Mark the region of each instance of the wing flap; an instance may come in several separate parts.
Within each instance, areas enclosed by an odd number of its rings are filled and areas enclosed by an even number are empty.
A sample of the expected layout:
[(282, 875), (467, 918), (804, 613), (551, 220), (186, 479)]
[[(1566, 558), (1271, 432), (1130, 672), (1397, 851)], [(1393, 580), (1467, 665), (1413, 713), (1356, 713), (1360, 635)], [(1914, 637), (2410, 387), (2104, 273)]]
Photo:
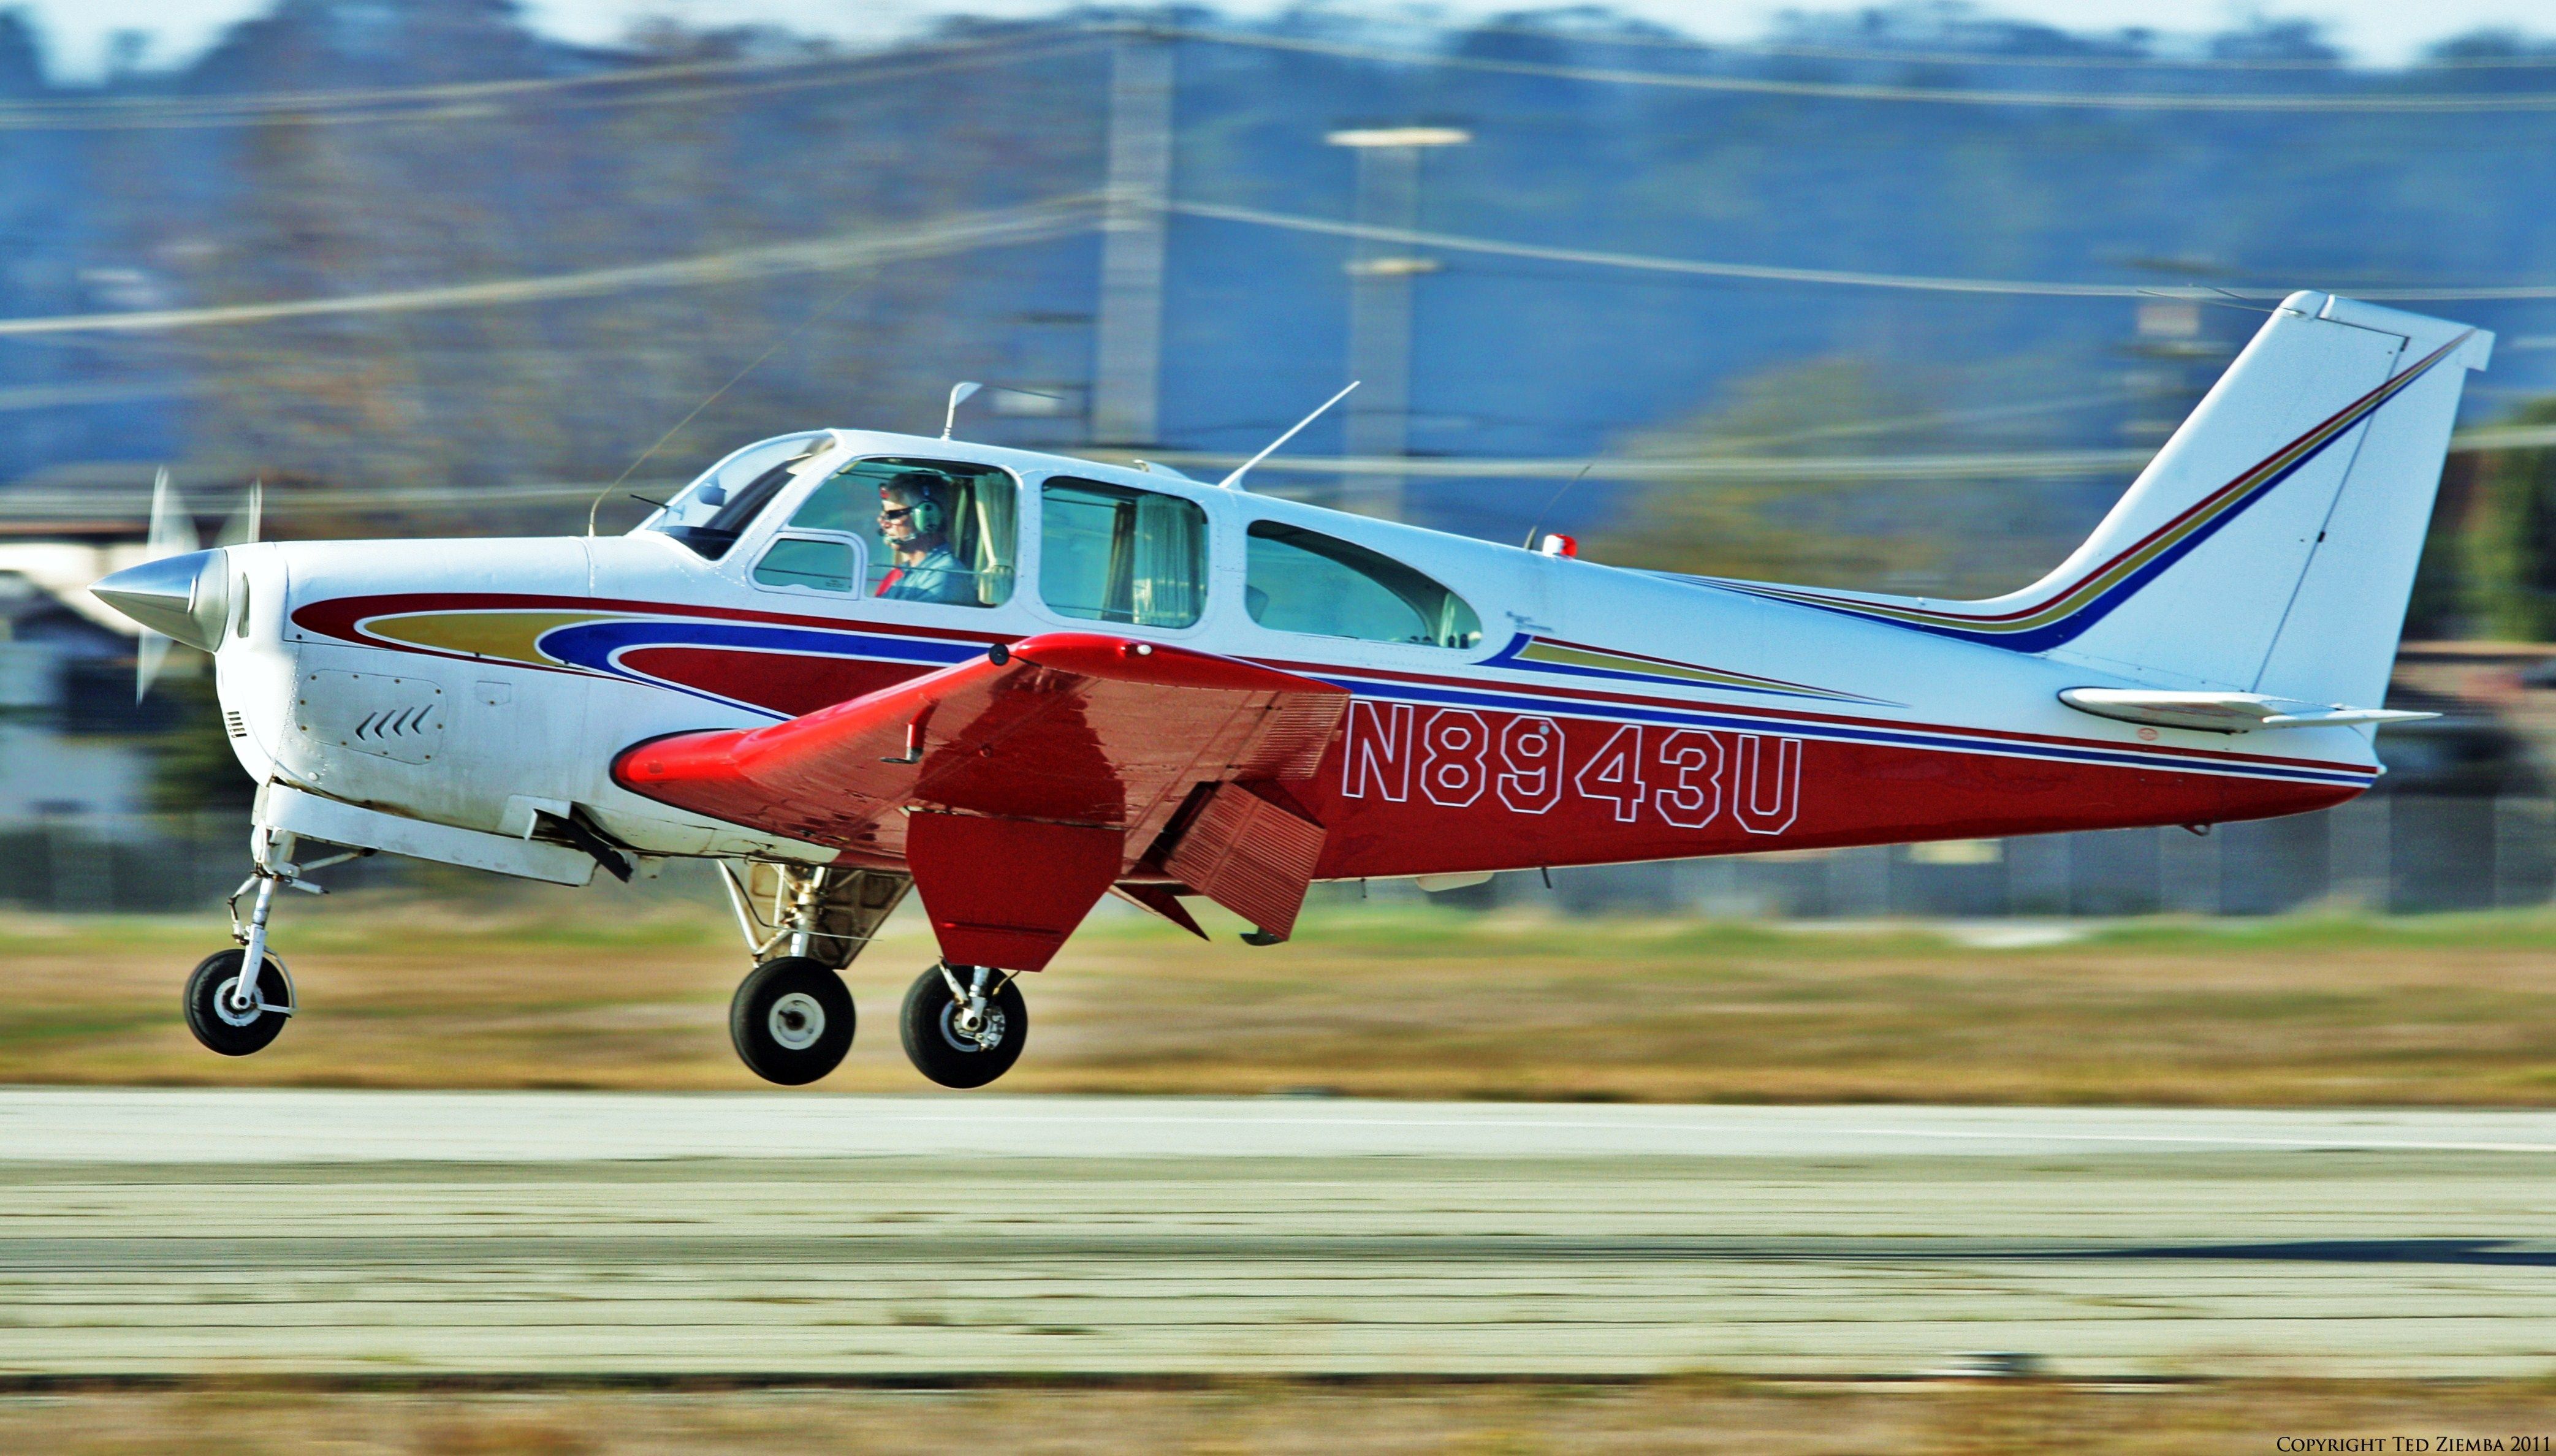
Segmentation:
[(769, 728), (680, 734), (627, 749), (612, 766), (615, 780), (632, 792), (723, 819), (864, 853), (902, 855), (905, 831), (900, 808), (1117, 828), (1125, 833), (1124, 864), (1141, 859), (1197, 784), (1242, 778), (1284, 780), (1308, 777), (1345, 710), (1347, 692), (1331, 684), (1226, 658), (1096, 634), (1056, 632)]
[(1121, 836), (1112, 829), (936, 812), (914, 813), (907, 847), (909, 866), (945, 958), (956, 964), (996, 966), (1017, 971), (1042, 970), (1101, 895), (1109, 889), (1118, 866)]
[(1264, 933), (1283, 939), (1291, 934), (1326, 839), (1326, 828), (1262, 797), (1241, 783), (1217, 784), (1166, 858), (1166, 872), (1247, 920)]

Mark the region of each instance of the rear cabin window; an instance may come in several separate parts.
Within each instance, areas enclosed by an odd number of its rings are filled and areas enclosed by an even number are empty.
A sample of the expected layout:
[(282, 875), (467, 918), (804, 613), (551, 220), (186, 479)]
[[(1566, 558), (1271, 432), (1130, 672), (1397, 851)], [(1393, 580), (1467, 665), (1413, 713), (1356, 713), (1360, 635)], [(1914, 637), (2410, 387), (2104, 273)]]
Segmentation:
[[(784, 528), (791, 532), (847, 534), (864, 541), (866, 567), (860, 593), (877, 599), (972, 607), (996, 606), (1010, 599), (1016, 575), (1018, 487), (1009, 473), (993, 467), (914, 458), (864, 458), (831, 475), (803, 502)], [(808, 572), (811, 578), (797, 583), (826, 589), (827, 561), (813, 550), (776, 565), (783, 570)], [(848, 572), (850, 551), (831, 558)]]
[(1479, 619), (1464, 600), (1428, 576), (1381, 553), (1342, 540), (1265, 519), (1248, 528), (1245, 602), (1252, 620), (1272, 630), (1366, 641), (1465, 649), (1476, 647), (1482, 638)]
[(1125, 625), (1171, 628), (1189, 627), (1202, 616), (1207, 586), (1207, 515), (1197, 504), (1175, 496), (1071, 477), (1051, 477), (1042, 490), (1040, 595), (1051, 610), (1065, 616)]

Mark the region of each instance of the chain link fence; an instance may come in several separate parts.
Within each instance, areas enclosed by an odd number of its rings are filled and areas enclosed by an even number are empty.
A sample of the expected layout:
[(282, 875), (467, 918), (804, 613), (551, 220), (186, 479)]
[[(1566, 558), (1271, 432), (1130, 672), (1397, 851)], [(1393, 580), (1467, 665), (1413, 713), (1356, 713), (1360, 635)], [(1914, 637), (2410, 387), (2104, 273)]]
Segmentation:
[[(2170, 827), (1769, 854), (1553, 871), (1549, 891), (1537, 872), (1502, 874), (1487, 885), (1429, 898), (1481, 908), (1546, 905), (1566, 913), (1691, 913), (1721, 916), (1835, 918), (1886, 916), (2110, 916), (2164, 913), (2252, 915), (2334, 905), (2396, 913), (2538, 906), (2556, 897), (2556, 801), (2541, 795), (2494, 796), (2378, 794), (2310, 815), (2219, 825), (2205, 836)], [(1395, 898), (1420, 892), (1379, 884), (1366, 893)]]

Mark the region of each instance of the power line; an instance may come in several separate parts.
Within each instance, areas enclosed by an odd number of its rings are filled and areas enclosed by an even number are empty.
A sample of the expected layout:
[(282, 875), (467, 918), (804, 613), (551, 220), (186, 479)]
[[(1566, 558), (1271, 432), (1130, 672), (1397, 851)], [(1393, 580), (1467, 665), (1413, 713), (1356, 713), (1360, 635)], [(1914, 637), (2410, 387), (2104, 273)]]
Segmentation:
[[(1685, 51), (1705, 55), (1841, 61), (1852, 62), (2109, 69), (2299, 71), (2340, 75), (2385, 73), (2377, 68), (2356, 67), (2342, 59), (2174, 57), (2146, 54), (2042, 54), (1906, 50), (1781, 43), (1710, 42), (1687, 37), (1588, 33), (1527, 26), (1476, 24), (1464, 27), (1460, 35), (1506, 35), (1571, 44)], [(2556, 53), (2509, 57), (2435, 58), (2402, 70), (2532, 69), (2556, 67)]]
[[(1960, 481), (2080, 478), (2135, 474), (2158, 453), (2155, 448), (2122, 448), (1842, 456), (1745, 456), (1508, 458), (1279, 456), (1254, 467), (1259, 472), (1309, 475), (1398, 473), (1425, 478), (1485, 481), (1546, 481), (1579, 477), (1624, 483), (1712, 483), (1729, 481)], [(2455, 432), (2448, 447), (2454, 452), (2485, 452), (2556, 445), (2556, 425), (2483, 426)], [(1228, 469), (1243, 457), (1214, 452), (1151, 451), (1149, 460), (1178, 468)]]
[(0, 337), (111, 331), (141, 332), (266, 322), (292, 318), (502, 305), (605, 296), (638, 290), (718, 285), (794, 274), (830, 271), (1048, 240), (1091, 227), (1096, 199), (1075, 195), (1013, 208), (853, 233), (806, 242), (736, 250), (670, 261), (553, 275), (339, 297), (196, 307), (0, 319)]
[(1173, 28), (1165, 33), (1200, 42), (1427, 67), (1711, 92), (1882, 102), (2210, 112), (2409, 113), (2465, 114), (2556, 111), (2556, 91), (2333, 95), (2015, 90), (1966, 87), (1931, 87), (1661, 72), (1450, 55), (1294, 38)]
[[(2061, 91), (1894, 85), (1696, 74), (1507, 60), (1235, 32), (1100, 24), (917, 50), (849, 57), (708, 61), (635, 67), (586, 75), (185, 98), (159, 96), (84, 98), (0, 104), (0, 131), (74, 131), (484, 120), (503, 115), (523, 99), (571, 96), (547, 104), (582, 107), (662, 105), (809, 88), (1050, 56), (1132, 30), (1179, 40), (1453, 69), (1708, 91), (1891, 102), (2254, 112), (2494, 113), (2556, 110), (2556, 91), (2328, 95)], [(1714, 45), (1663, 38), (1585, 38), (1519, 29), (1515, 33), (1588, 44), (1685, 49), (1704, 56), (1721, 54), (1917, 64), (2058, 64), (2319, 69), (2327, 74), (2364, 75), (2322, 62), (2298, 62), (1876, 52), (1822, 47)], [(2556, 67), (2556, 58), (2484, 58), (2431, 63), (2426, 69)], [(628, 90), (679, 81), (710, 82), (632, 95), (575, 97), (576, 92)]]
[(165, 383), (39, 385), (0, 389), (0, 413), (88, 407), (134, 403), (194, 393), (198, 386), (175, 381)]
[[(620, 267), (359, 295), (178, 308), (0, 318), (0, 338), (27, 340), (75, 334), (150, 333), (310, 317), (495, 306), (604, 296), (647, 289), (711, 286), (1051, 240), (1092, 228), (1098, 221), (1099, 197), (1083, 193), (1005, 209), (927, 220), (912, 226)], [(2111, 299), (2180, 299), (2204, 302), (2236, 296), (2278, 301), (2287, 290), (2212, 289), (1917, 276), (1718, 262), (1521, 243), (1413, 229), (1386, 228), (1215, 203), (1172, 201), (1165, 210), (1183, 215), (1340, 237), (1361, 237), (1447, 251), (1730, 280), (1975, 295)], [(2358, 289), (2351, 297), (2372, 302), (2516, 301), (2556, 299), (2556, 284), (2477, 287)]]
[[(1414, 247), (1707, 278), (1957, 294), (2095, 299), (2167, 299), (2208, 302), (2233, 296), (2278, 302), (2292, 290), (2196, 288), (2192, 287), (1965, 278), (1744, 264), (1523, 243), (1415, 229), (1387, 228), (1228, 204), (1175, 201), (1168, 208), (1180, 214), (1330, 236), (1387, 241)], [(2475, 287), (2399, 287), (2352, 290), (2349, 297), (2369, 302), (2451, 302), (2556, 300), (2556, 285), (2506, 285)]]
[[(893, 53), (781, 61), (761, 61), (706, 62), (640, 67), (582, 75), (402, 87), (272, 93), (196, 98), (125, 97), (0, 104), (0, 130), (29, 132), (187, 129), (264, 125), (304, 126), (485, 120), (505, 116), (526, 99), (539, 99), (548, 110), (669, 105), (850, 84), (1044, 59), (1093, 43), (1089, 33), (1021, 37)], [(643, 89), (671, 81), (706, 82), (656, 90)], [(577, 92), (635, 90), (642, 94), (577, 95)]]
[[(1669, 458), (1449, 458), (1418, 456), (1275, 456), (1254, 468), (1258, 471), (1297, 474), (1401, 474), (1434, 479), (1538, 481), (1573, 478), (1585, 469), (1589, 479), (1620, 482), (1830, 481), (2035, 479), (2114, 475), (2141, 469), (2155, 454), (2153, 448), (1834, 456), (1693, 456)], [(1211, 452), (1148, 451), (1148, 460), (1181, 468), (1228, 469), (1242, 457)]]
[(260, 111), (295, 111), (320, 107), (484, 99), (568, 90), (645, 84), (671, 78), (691, 78), (849, 64), (869, 58), (828, 57), (792, 61), (744, 60), (660, 64), (569, 76), (533, 77), (393, 87), (355, 87), (180, 97), (145, 95), (66, 98), (47, 101), (16, 101), (0, 104), (0, 116), (15, 117), (126, 115), (143, 113), (204, 115)]
[[(1257, 473), (1314, 475), (1388, 471), (1438, 479), (1538, 482), (1587, 477), (1623, 483), (1711, 483), (1727, 480), (1844, 480), (1865, 482), (2102, 477), (2136, 473), (2154, 457), (2150, 449), (2080, 450), (1811, 457), (1566, 458), (1272, 457), (1254, 468)], [(474, 511), (497, 507), (565, 507), (582, 503), (607, 486), (594, 481), (399, 488), (329, 487), (274, 493), (269, 509), (290, 514)], [(149, 491), (138, 478), (129, 489), (88, 486), (37, 486), (0, 490), (0, 520), (91, 520), (122, 515), (138, 520), (148, 509)], [(2482, 426), (2458, 431), (2449, 442), (2453, 453), (2556, 446), (2556, 425)], [(1223, 470), (1244, 457), (1223, 453), (1147, 450), (1154, 464)], [(673, 489), (680, 480), (641, 479), (631, 483), (648, 490)], [(1088, 458), (1122, 458), (1108, 450)]]
[[(247, 303), (0, 319), (0, 337), (29, 341), (65, 335), (160, 332), (310, 317), (507, 305), (602, 296), (647, 289), (711, 286), (1051, 240), (1096, 226), (1100, 198), (1084, 193), (1006, 209), (928, 220), (895, 230), (869, 230), (809, 241), (605, 269), (369, 294)], [(2097, 299), (2177, 299), (2207, 302), (2232, 295), (2277, 301), (2288, 291), (2191, 288), (1917, 276), (1729, 263), (1521, 243), (1413, 229), (1386, 228), (1215, 203), (1172, 201), (1165, 210), (1183, 215), (1340, 237), (1360, 237), (1449, 251), (1716, 279), (1957, 294)], [(2482, 287), (2359, 289), (2351, 297), (2373, 302), (2556, 300), (2556, 284)]]

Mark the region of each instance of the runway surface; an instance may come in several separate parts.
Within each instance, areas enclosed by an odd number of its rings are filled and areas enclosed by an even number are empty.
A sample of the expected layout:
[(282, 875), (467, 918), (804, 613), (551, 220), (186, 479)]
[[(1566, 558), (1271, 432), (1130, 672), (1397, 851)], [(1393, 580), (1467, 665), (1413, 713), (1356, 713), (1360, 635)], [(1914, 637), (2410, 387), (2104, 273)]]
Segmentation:
[(2556, 1113), (1665, 1107), (1074, 1098), (0, 1090), (0, 1376), (218, 1374), (899, 1377), (1022, 1373), (1927, 1374), (2017, 1355), (2057, 1375), (2544, 1375), (2556, 1371)]

